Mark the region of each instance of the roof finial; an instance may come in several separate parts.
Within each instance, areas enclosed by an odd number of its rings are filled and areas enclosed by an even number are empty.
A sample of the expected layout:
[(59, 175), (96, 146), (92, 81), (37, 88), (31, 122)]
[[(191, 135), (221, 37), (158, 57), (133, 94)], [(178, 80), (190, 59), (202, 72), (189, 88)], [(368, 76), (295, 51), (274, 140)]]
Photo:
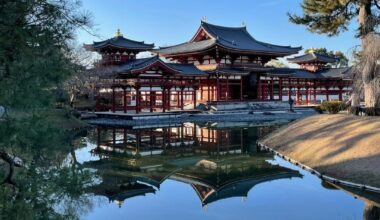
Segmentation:
[(123, 37), (123, 36), (120, 31), (120, 29), (117, 29), (117, 31), (115, 35), (115, 37)]
[(246, 27), (246, 24), (243, 20), (242, 25), (242, 27)]
[(204, 15), (201, 19), (202, 22), (207, 22), (207, 17), (205, 16)]

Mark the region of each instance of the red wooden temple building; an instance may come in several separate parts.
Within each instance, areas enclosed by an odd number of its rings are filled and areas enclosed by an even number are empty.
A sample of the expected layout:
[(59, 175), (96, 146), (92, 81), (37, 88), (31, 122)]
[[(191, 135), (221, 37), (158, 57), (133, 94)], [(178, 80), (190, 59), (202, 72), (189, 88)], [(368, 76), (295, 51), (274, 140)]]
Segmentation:
[(197, 103), (196, 94), (199, 84), (200, 78), (207, 75), (192, 64), (167, 63), (163, 61), (157, 56), (146, 58), (137, 59), (136, 54), (140, 52), (152, 50), (154, 45), (135, 41), (125, 38), (118, 32), (115, 37), (101, 42), (95, 42), (90, 45), (84, 45), (88, 50), (95, 51), (101, 54), (102, 58), (100, 64), (97, 68), (101, 69), (105, 72), (98, 84), (98, 89), (97, 110), (111, 110), (112, 112), (121, 111), (125, 113), (129, 112), (136, 113), (143, 111), (151, 112), (158, 111), (164, 112), (175, 109), (183, 109), (191, 102), (191, 108), (195, 108)]
[[(135, 41), (125, 38), (118, 32), (115, 37), (110, 39), (84, 46), (90, 50), (100, 53), (102, 57), (100, 64), (108, 74), (99, 82), (97, 107), (98, 111), (103, 110), (115, 112), (119, 111), (127, 113), (152, 112), (164, 112), (174, 110), (194, 109), (200, 103), (227, 103), (238, 102), (288, 100), (289, 97), (294, 96), (298, 104), (308, 104), (323, 100), (337, 99), (342, 100), (344, 93), (349, 91), (351, 83), (348, 72), (349, 68), (332, 68), (327, 65), (336, 62), (336, 58), (314, 53), (288, 59), (290, 63), (298, 64), (301, 68), (276, 68), (265, 65), (271, 60), (296, 54), (303, 48), (276, 45), (258, 41), (250, 35), (245, 27), (226, 27), (214, 25), (202, 21), (200, 26), (190, 41), (172, 46), (154, 49), (154, 45)], [(149, 58), (136, 59), (136, 53), (149, 51), (157, 55)]]

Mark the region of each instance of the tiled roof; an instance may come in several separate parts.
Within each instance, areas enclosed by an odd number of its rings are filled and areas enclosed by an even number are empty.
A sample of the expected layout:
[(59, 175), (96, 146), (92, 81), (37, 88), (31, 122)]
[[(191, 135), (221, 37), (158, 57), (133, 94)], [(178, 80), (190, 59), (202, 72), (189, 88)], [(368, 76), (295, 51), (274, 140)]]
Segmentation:
[(136, 41), (125, 38), (122, 36), (116, 36), (116, 37), (108, 39), (103, 41), (97, 42), (93, 42), (93, 44), (88, 45), (84, 45), (88, 48), (94, 50), (105, 48), (110, 46), (113, 47), (125, 49), (134, 50), (150, 50), (154, 48), (154, 44), (145, 44), (144, 41)]
[(259, 41), (255, 39), (250, 35), (245, 27), (224, 27), (202, 22), (200, 29), (202, 28), (206, 32), (211, 35), (212, 39), (195, 42), (190, 41), (190, 42), (185, 43), (169, 47), (160, 48), (160, 49), (155, 51), (158, 53), (165, 54), (177, 54), (195, 52), (206, 50), (214, 46), (218, 45), (227, 49), (241, 51), (251, 53), (277, 54), (288, 55), (295, 54), (303, 48), (297, 47), (283, 46), (266, 43)]
[(334, 63), (338, 61), (339, 61), (339, 59), (334, 57), (329, 56), (317, 53), (310, 53), (303, 55), (292, 58), (289, 58), (288, 61), (292, 63), (306, 63), (315, 62), (330, 63)]
[(167, 63), (161, 60), (158, 56), (154, 56), (154, 57), (132, 60), (116, 68), (116, 73), (125, 73), (144, 68), (149, 66), (157, 62), (159, 62), (162, 64), (184, 76), (201, 76), (206, 75), (208, 74), (200, 70), (195, 66), (192, 64), (183, 64)]
[(345, 67), (343, 68), (325, 68), (321, 70), (314, 73), (315, 72), (310, 72), (306, 70), (301, 69), (289, 68), (276, 68), (269, 72), (268, 71), (268, 75), (286, 75), (290, 77), (290, 78), (317, 79), (321, 79), (325, 78), (326, 79), (333, 78), (346, 79), (349, 74), (351, 68), (349, 67)]
[(168, 47), (160, 47), (160, 49), (154, 51), (160, 54), (178, 54), (185, 53), (198, 52), (206, 50), (210, 48), (213, 48), (216, 44), (216, 40), (214, 39), (208, 39), (210, 40), (206, 40), (195, 42), (189, 42), (176, 45)]

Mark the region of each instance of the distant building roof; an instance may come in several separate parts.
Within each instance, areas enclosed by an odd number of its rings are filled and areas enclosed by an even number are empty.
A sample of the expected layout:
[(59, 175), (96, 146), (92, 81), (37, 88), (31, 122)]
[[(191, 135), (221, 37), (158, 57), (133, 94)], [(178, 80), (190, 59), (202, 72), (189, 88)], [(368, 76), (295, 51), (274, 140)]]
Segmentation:
[(121, 35), (119, 30), (115, 36), (115, 37), (102, 41), (97, 42), (93, 42), (93, 44), (84, 45), (86, 49), (95, 51), (110, 47), (118, 48), (126, 50), (130, 50), (145, 51), (150, 50), (154, 48), (154, 44), (147, 44), (143, 42), (145, 41), (136, 41), (129, 39), (126, 38)]
[(292, 58), (287, 59), (289, 62), (294, 63), (300, 64), (305, 63), (318, 63), (316, 62), (323, 63), (334, 63), (338, 61), (339, 61), (339, 59), (335, 57), (333, 57), (326, 55), (313, 52), (311, 53), (310, 53)]
[[(245, 27), (227, 27), (219, 26), (207, 23), (202, 21), (199, 29), (197, 33), (190, 42), (185, 43), (172, 46), (168, 47), (162, 47), (155, 52), (162, 54), (167, 55), (181, 54), (186, 53), (198, 52), (206, 50), (218, 45), (223, 48), (230, 50), (235, 50), (241, 52), (258, 54), (267, 54), (280, 55), (284, 56), (298, 53), (302, 48), (300, 47), (281, 46), (262, 42), (255, 39), (250, 35)], [(200, 31), (203, 31), (209, 35), (209, 39), (198, 41), (194, 39)]]
[(349, 67), (345, 67), (341, 68), (323, 68), (322, 70), (315, 72), (311, 72), (303, 69), (291, 68), (276, 68), (266, 74), (271, 75), (276, 75), (281, 76), (281, 75), (285, 76), (286, 75), (292, 78), (316, 79), (321, 79), (325, 78), (326, 79), (330, 78), (349, 79), (351, 75), (350, 73), (351, 68)]

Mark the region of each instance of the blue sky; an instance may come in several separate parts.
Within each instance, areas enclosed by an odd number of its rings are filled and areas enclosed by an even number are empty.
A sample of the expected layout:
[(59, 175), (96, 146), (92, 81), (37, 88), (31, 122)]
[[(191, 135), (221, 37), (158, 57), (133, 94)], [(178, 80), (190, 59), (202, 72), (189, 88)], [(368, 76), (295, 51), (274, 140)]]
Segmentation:
[(300, 5), (301, 0), (193, 0), (189, 1), (181, 0), (83, 0), (83, 9), (92, 13), (96, 32), (101, 38), (96, 38), (82, 31), (78, 32), (78, 39), (81, 44), (113, 37), (118, 27), (126, 38), (153, 43), (157, 46), (164, 46), (182, 43), (189, 40), (198, 28), (202, 17), (206, 17), (208, 22), (219, 25), (228, 26), (240, 26), (245, 23), (249, 32), (258, 40), (280, 45), (303, 46), (303, 48), (320, 47), (325, 47), (331, 50), (339, 50), (349, 55), (353, 47), (359, 44), (358, 40), (354, 38), (355, 33), (354, 27), (348, 32), (343, 33), (337, 37), (329, 37), (308, 32), (304, 26), (299, 26), (288, 22), (287, 12), (301, 13)]

